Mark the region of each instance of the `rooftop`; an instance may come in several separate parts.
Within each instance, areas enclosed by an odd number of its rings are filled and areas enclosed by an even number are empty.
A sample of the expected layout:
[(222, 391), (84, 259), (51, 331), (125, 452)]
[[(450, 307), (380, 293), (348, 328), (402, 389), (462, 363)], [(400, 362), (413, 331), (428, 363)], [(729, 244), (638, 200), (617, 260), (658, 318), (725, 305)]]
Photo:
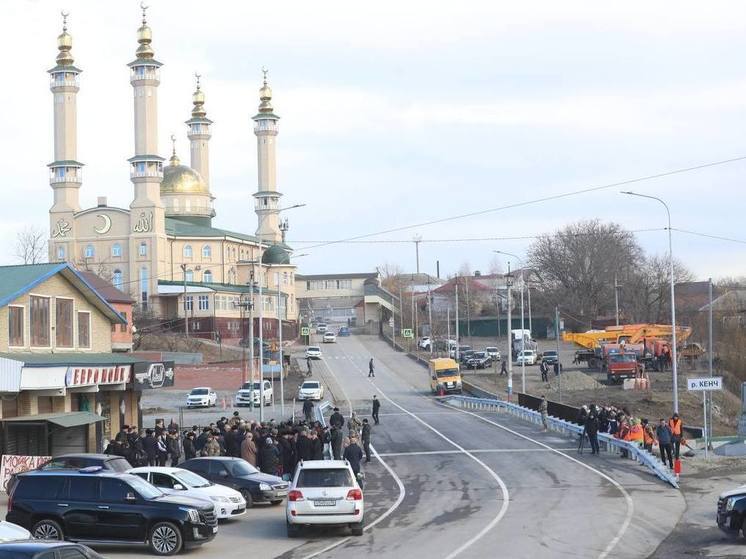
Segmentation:
[(115, 303), (134, 304), (135, 301), (132, 298), (115, 287), (109, 282), (92, 272), (86, 271), (81, 271), (80, 273), (97, 292), (109, 303)]
[(296, 274), (295, 279), (305, 281), (335, 279), (369, 279), (378, 277), (378, 272), (365, 272), (361, 273), (351, 273), (329, 274), (317, 274), (313, 275), (301, 274)]
[(58, 366), (63, 365), (71, 366), (82, 365), (121, 365), (132, 364), (147, 361), (141, 357), (125, 353), (35, 353), (20, 352), (16, 353), (0, 353), (0, 358), (22, 362), (29, 367), (40, 367), (50, 365), (54, 365)]

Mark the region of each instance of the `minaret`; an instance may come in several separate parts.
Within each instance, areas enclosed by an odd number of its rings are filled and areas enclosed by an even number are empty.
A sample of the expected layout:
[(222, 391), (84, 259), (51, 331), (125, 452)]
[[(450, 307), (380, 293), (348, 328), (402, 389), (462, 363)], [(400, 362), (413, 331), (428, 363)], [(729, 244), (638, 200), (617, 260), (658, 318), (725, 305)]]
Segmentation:
[[(53, 94), (54, 104), (54, 161), (48, 165), (50, 172), (50, 183), (54, 193), (54, 203), (50, 211), (50, 232), (52, 239), (50, 246), (50, 259), (56, 260), (58, 255), (67, 260), (74, 259), (73, 247), (66, 244), (68, 239), (72, 242), (75, 236), (73, 214), (80, 210), (79, 199), (79, 190), (82, 182), (81, 163), (77, 161), (77, 106), (76, 99), (79, 88), (78, 77), (82, 70), (74, 66), (71, 52), (72, 38), (67, 32), (67, 13), (63, 12), (63, 30), (58, 39), (58, 54), (56, 58), (56, 66), (48, 71), (51, 78), (50, 88)], [(53, 243), (60, 252), (56, 251)]]
[(196, 89), (192, 96), (193, 108), (191, 113), (192, 117), (186, 123), (188, 127), (188, 137), (190, 141), (191, 163), (191, 168), (199, 173), (208, 188), (210, 187), (209, 166), (209, 150), (208, 143), (211, 136), (210, 127), (212, 121), (206, 117), (206, 112), (204, 107), (205, 97), (200, 85), (200, 75), (195, 73), (196, 83)]
[(163, 64), (154, 59), (154, 52), (151, 46), (152, 32), (146, 21), (146, 6), (142, 5), (142, 24), (137, 33), (139, 46), (136, 51), (136, 59), (128, 64), (131, 71), (130, 80), (134, 94), (134, 123), (135, 155), (128, 160), (131, 165), (130, 174), (134, 189), (134, 198), (130, 205), (130, 276), (137, 298), (143, 307), (147, 305), (151, 296), (157, 293), (157, 279), (161, 268), (165, 268), (165, 218), (160, 193), (160, 184), (163, 178), (163, 158), (158, 155), (157, 108), (157, 90), (160, 82), (159, 69)]
[(258, 175), (258, 188), (255, 194), (255, 211), (258, 217), (258, 224), (256, 235), (263, 241), (278, 243), (282, 241), (282, 236), (279, 225), (279, 199), (281, 195), (277, 190), (276, 165), (276, 137), (278, 133), (278, 121), (280, 117), (274, 114), (271, 103), (272, 91), (267, 82), (267, 70), (263, 68), (264, 78), (263, 85), (259, 92), (260, 98), (259, 113), (252, 118), (255, 122), (254, 132), (257, 137)]

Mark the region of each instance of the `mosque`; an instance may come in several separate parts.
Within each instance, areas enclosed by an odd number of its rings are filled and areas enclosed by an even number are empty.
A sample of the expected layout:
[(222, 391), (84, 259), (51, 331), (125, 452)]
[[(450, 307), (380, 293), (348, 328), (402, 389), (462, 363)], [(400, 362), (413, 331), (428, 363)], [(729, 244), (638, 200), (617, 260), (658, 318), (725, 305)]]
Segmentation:
[(279, 117), (275, 114), (266, 72), (259, 93), (260, 106), (253, 120), (257, 140), (258, 186), (253, 196), (258, 225), (254, 235), (217, 228), (210, 181), (209, 145), (212, 121), (207, 117), (205, 93), (197, 76), (190, 118), (185, 122), (190, 146), (190, 166), (183, 164), (174, 150), (168, 162), (158, 154), (158, 90), (162, 63), (156, 59), (144, 6), (134, 60), (128, 64), (134, 102), (134, 155), (128, 159), (133, 193), (128, 209), (109, 206), (105, 196), (98, 197), (97, 207), (81, 209), (79, 202), (83, 166), (77, 155), (77, 97), (81, 69), (75, 66), (65, 13), (55, 66), (49, 71), (54, 111), (54, 161), (48, 165), (54, 202), (49, 212), (50, 225), (49, 258), (95, 272), (132, 297), (141, 316), (160, 320), (172, 330), (187, 330), (190, 335), (235, 340), (246, 336), (248, 317), (263, 315), (264, 337), (274, 337), (281, 319), (286, 340), (297, 335), (296, 266), (291, 263), (291, 249), (285, 243), (286, 222), (280, 219), (280, 193), (277, 186), (276, 153)]

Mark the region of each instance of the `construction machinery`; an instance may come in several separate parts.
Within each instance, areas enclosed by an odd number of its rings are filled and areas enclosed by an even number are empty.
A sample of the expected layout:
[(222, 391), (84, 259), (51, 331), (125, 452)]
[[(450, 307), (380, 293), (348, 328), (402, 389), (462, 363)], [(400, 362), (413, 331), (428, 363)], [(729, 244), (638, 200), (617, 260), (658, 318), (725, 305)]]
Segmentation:
[[(615, 326), (610, 326), (602, 330), (591, 330), (579, 333), (563, 332), (562, 337), (564, 341), (573, 342), (582, 348), (575, 353), (575, 363), (586, 363), (591, 368), (603, 368), (604, 358), (603, 346), (610, 344), (622, 344), (628, 347), (642, 345), (641, 350), (636, 350), (637, 360), (644, 364), (647, 369), (662, 370), (670, 360), (671, 353), (672, 329), (671, 325), (663, 324), (650, 324), (644, 323)], [(676, 341), (681, 344), (691, 335), (691, 327), (676, 327)]]

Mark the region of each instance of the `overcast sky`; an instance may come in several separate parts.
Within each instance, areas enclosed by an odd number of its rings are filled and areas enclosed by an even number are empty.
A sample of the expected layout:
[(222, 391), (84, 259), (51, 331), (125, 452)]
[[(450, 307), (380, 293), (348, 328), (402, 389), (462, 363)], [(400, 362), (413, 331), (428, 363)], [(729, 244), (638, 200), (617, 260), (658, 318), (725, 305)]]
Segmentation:
[[(185, 122), (190, 115), (194, 71), (202, 73), (208, 117), (215, 121), (210, 147), (212, 192), (216, 196), (217, 226), (253, 234), (256, 222), (251, 195), (256, 189), (256, 147), (250, 117), (256, 113), (262, 65), (269, 68), (276, 112), (282, 117), (278, 142), (278, 176), (284, 204), (306, 203), (307, 207), (287, 212), (291, 227), (287, 241), (305, 256), (295, 261), (303, 273), (370, 271), (386, 262), (414, 270), (414, 243), (340, 244), (306, 250), (307, 242), (347, 238), (690, 166), (746, 155), (746, 4), (742, 2), (543, 2), (469, 1), (289, 2), (150, 0), (149, 18), (156, 56), (162, 63), (159, 124), (161, 155), (169, 156), (171, 132), (176, 134), (182, 162), (189, 162)], [(12, 263), (15, 232), (31, 223), (47, 229), (52, 196), (46, 166), (52, 159), (52, 101), (46, 70), (54, 65), (61, 9), (69, 10), (75, 62), (83, 71), (79, 96), (79, 160), (85, 163), (81, 206), (95, 205), (96, 196), (107, 195), (110, 204), (128, 208), (133, 192), (126, 159), (133, 155), (132, 103), (126, 63), (134, 58), (140, 15), (137, 1), (17, 1), (4, 3), (2, 21), (6, 71), (0, 99), (6, 133), (0, 136), (4, 202), (0, 207), (0, 260)], [(372, 237), (377, 240), (443, 239), (533, 236), (581, 219), (613, 220), (632, 230), (665, 227), (665, 211), (656, 202), (623, 196), (613, 189)], [(666, 199), (671, 207), (673, 227), (746, 240), (746, 161), (634, 184), (634, 190)], [(702, 278), (745, 274), (746, 245), (674, 233), (674, 254)], [(421, 270), (433, 273), (438, 259), (444, 276), (468, 262), (472, 269), (489, 270), (494, 249), (524, 254), (531, 239), (420, 244)], [(666, 231), (638, 232), (639, 243), (652, 254), (667, 251)]]

